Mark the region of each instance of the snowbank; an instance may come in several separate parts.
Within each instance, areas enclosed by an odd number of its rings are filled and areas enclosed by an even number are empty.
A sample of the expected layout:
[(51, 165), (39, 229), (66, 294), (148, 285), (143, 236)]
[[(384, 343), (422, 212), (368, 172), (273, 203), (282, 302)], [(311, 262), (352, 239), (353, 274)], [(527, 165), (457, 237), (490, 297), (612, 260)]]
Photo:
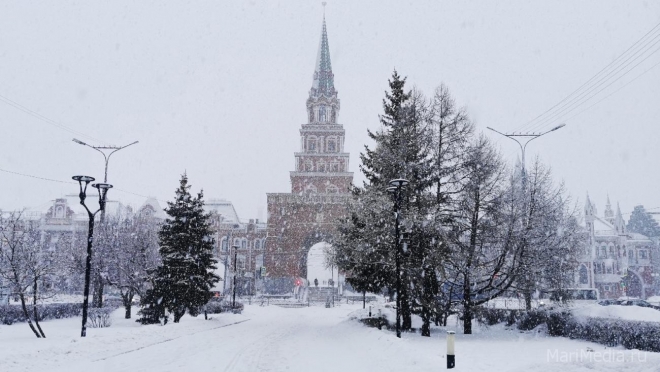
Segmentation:
[(596, 304), (573, 308), (571, 313), (577, 318), (603, 318), (641, 321), (660, 322), (660, 311), (654, 309), (635, 306), (626, 306), (616, 305), (604, 306)]

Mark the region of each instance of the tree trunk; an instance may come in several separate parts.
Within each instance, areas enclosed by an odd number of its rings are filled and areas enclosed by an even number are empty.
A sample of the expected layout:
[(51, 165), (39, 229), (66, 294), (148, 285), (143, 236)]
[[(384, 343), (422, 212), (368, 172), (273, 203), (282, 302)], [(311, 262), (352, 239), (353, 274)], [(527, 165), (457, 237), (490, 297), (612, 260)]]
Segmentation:
[(37, 338), (41, 338), (41, 336), (35, 328), (31, 320), (25, 301), (25, 297), (23, 293), (19, 293), (19, 297), (21, 301), (21, 304), (24, 315), (26, 317), (26, 321), (36, 336)]
[(468, 304), (464, 306), (463, 320), (464, 326), (464, 334), (472, 334), (472, 323), (473, 315), (472, 310), (473, 312), (472, 305)]
[(411, 310), (409, 298), (408, 289), (403, 286), (406, 289), (402, 290), (400, 303), (401, 305), (401, 312), (402, 322), (401, 329), (409, 331), (412, 327), (412, 323)]
[(178, 309), (174, 311), (174, 320), (173, 318), (174, 323), (178, 323), (179, 321), (185, 313), (185, 309), (183, 310)]
[(432, 313), (431, 309), (427, 306), (425, 304), (422, 308), (421, 316), (423, 321), (423, 323), (421, 331), (421, 336), (426, 337), (430, 337), (430, 325), (431, 321)]
[(465, 279), (463, 285), (463, 322), (464, 334), (472, 334), (472, 330), (473, 306), (471, 296), (470, 286), (471, 284), (469, 280), (467, 275), (465, 275)]
[(39, 324), (38, 312), (37, 307), (37, 300), (38, 296), (37, 294), (38, 288), (38, 284), (36, 278), (33, 283), (33, 312), (35, 324), (38, 330), (41, 335), (41, 337), (46, 338), (45, 334)]
[(130, 319), (131, 317), (132, 302), (134, 295), (133, 293), (130, 289), (129, 291), (125, 293), (121, 293), (122, 300), (125, 310), (125, 319)]
[(103, 303), (104, 283), (100, 271), (98, 271), (94, 274), (93, 287), (93, 292), (92, 307), (100, 308), (103, 307)]
[(366, 307), (366, 291), (363, 291), (363, 309), (367, 308)]
[(531, 292), (530, 290), (525, 290), (524, 293), (525, 307), (527, 311), (530, 311), (531, 309), (531, 301), (532, 297)]

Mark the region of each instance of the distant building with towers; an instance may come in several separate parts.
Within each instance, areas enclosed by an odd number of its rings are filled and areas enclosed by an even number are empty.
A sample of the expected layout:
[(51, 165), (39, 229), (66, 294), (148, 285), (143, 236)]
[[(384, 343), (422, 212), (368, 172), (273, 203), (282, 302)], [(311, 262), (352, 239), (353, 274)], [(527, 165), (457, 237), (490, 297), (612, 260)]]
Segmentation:
[(644, 235), (627, 231), (626, 225), (618, 205), (615, 213), (608, 198), (602, 218), (598, 214), (596, 208), (587, 195), (585, 206), (585, 225), (588, 237), (588, 243), (579, 260), (578, 269), (576, 273), (576, 287), (581, 288), (593, 288), (598, 289), (601, 298), (617, 298), (623, 296), (646, 298), (655, 294), (653, 287), (653, 268), (651, 256), (657, 252), (656, 244), (649, 238)]

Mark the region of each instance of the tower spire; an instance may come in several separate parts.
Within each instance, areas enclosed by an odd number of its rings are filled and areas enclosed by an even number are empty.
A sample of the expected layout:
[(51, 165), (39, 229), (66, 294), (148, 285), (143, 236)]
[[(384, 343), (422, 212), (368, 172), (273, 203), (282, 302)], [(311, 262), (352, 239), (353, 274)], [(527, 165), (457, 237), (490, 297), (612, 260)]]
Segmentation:
[(331, 97), (335, 94), (334, 81), (334, 76), (332, 72), (326, 23), (325, 16), (325, 2), (323, 2), (324, 10), (321, 36), (314, 73), (313, 84), (310, 95), (316, 97), (323, 95)]

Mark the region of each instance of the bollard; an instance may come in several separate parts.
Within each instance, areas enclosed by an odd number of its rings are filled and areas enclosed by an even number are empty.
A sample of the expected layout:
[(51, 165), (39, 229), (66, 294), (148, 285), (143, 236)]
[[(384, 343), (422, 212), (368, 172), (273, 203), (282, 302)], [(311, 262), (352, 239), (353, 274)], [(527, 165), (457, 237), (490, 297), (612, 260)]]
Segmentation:
[(372, 315), (371, 310), (371, 304), (369, 307), (369, 317), (373, 316)]
[(455, 336), (455, 332), (453, 331), (447, 331), (447, 369), (453, 369), (455, 366), (455, 350), (454, 346)]

